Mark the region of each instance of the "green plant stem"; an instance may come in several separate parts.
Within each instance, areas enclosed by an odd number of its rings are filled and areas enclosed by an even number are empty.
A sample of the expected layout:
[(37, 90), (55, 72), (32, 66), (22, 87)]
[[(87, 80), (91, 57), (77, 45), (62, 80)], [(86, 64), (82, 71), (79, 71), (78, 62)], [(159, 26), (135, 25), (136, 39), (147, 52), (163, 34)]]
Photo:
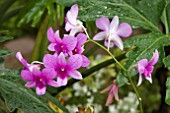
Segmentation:
[(126, 70), (126, 73), (128, 76), (130, 82), (135, 92), (138, 99), (140, 108), (140, 112), (143, 113), (143, 108), (141, 100), (142, 102), (142, 100), (138, 92), (136, 87), (133, 82), (131, 77)]
[(119, 62), (113, 55), (110, 51), (103, 46), (97, 42), (91, 39), (89, 39), (89, 41), (94, 43), (100, 47), (108, 53), (115, 61), (126, 73), (127, 70), (123, 67), (125, 66), (122, 66)]
[(143, 109), (141, 99), (136, 87), (133, 82), (130, 75), (129, 76), (128, 72), (125, 67), (121, 64), (119, 62), (110, 51), (103, 46), (97, 42), (93, 40), (92, 41), (89, 37), (89, 41), (94, 43), (100, 47), (107, 52), (118, 65), (123, 69), (126, 73), (133, 88), (138, 99), (140, 106), (140, 112), (143, 113)]

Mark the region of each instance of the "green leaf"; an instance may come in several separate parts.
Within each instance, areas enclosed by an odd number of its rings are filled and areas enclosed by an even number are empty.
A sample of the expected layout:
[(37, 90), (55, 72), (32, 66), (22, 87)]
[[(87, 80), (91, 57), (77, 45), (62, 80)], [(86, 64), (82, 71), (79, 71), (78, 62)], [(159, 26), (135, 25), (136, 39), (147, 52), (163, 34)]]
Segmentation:
[(163, 59), (163, 62), (166, 68), (167, 67), (170, 71), (170, 55), (168, 56), (167, 57)]
[(116, 78), (116, 83), (118, 87), (120, 87), (127, 83), (128, 81), (127, 77), (125, 76), (127, 76), (125, 72), (123, 70), (119, 71), (119, 72)]
[[(0, 76), (0, 91), (4, 99), (8, 109), (9, 109), (9, 111), (13, 112), (16, 108), (21, 107), (24, 112), (25, 113), (54, 113), (54, 112), (48, 105), (44, 103), (39, 99), (37, 98), (35, 94), (18, 84), (18, 82), (9, 80), (7, 78), (3, 78), (3, 76)], [(10, 79), (15, 79), (13, 75), (13, 78), (12, 75)]]
[(118, 15), (120, 17), (121, 21), (124, 21), (130, 23), (133, 27), (137, 28), (138, 27), (142, 27), (148, 29), (152, 31), (159, 31), (158, 26), (159, 20), (160, 22), (160, 17), (164, 8), (165, 4), (165, 0), (139, 0), (141, 1), (133, 0), (99, 0), (101, 1), (95, 0), (72, 0), (66, 1), (68, 0), (62, 1), (64, 0), (58, 0), (59, 3), (68, 6), (70, 6), (74, 4), (78, 4), (79, 6), (79, 19), (85, 21), (90, 21), (95, 20), (100, 17), (104, 16), (108, 17), (112, 19), (115, 15)]
[(168, 34), (170, 30), (170, 21), (169, 23), (170, 17), (170, 1), (166, 1), (166, 3), (162, 16), (162, 21), (165, 26), (166, 32), (166, 34)]
[(5, 111), (0, 108), (0, 113), (5, 113)]
[(35, 0), (33, 1), (28, 1), (25, 5), (25, 6), (22, 10), (18, 18), (19, 21), (17, 25), (20, 26), (24, 24), (26, 24), (32, 21), (32, 27), (35, 27), (40, 20), (42, 18), (45, 11), (48, 10), (49, 15), (53, 17), (51, 17), (53, 21), (55, 17), (55, 10), (53, 5), (54, 5), (53, 3), (57, 1), (55, 0)]
[(10, 51), (0, 48), (0, 57), (4, 57), (11, 54), (11, 51)]
[(170, 104), (170, 77), (168, 77), (166, 83), (166, 96), (165, 101), (169, 106)]
[(162, 64), (162, 61), (165, 56), (164, 53), (164, 46), (170, 45), (170, 37), (166, 35), (159, 33), (152, 32), (152, 33), (145, 34), (137, 36), (135, 36), (124, 41), (125, 48), (135, 47), (136, 48), (132, 50), (127, 53), (126, 55), (128, 58), (128, 59), (124, 66), (129, 72), (131, 76), (135, 76), (137, 74), (134, 70), (135, 67), (138, 61), (145, 58), (149, 60), (148, 61), (152, 58), (153, 54), (155, 51), (155, 49), (157, 49), (159, 53), (159, 59), (156, 65), (159, 66), (163, 65)]
[(11, 36), (0, 36), (0, 42), (2, 42), (13, 39), (13, 37)]

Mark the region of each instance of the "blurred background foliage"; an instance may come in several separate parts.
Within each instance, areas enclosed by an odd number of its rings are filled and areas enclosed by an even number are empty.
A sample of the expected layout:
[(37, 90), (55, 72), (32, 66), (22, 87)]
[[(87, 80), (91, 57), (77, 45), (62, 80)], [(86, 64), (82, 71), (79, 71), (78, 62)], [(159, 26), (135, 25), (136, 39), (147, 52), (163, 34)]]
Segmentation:
[[(1, 0), (0, 3), (0, 59), (1, 66), (0, 73), (0, 88), (1, 92), (0, 99), (0, 113), (11, 113), (9, 112), (18, 113), (30, 113), (31, 110), (35, 109), (34, 113), (47, 113), (47, 111), (43, 111), (45, 108), (50, 113), (56, 112), (57, 113), (62, 113), (65, 109), (62, 105), (66, 106), (66, 107), (71, 113), (76, 111), (80, 113), (91, 113), (93, 110), (97, 113), (139, 113), (138, 108), (139, 104), (131, 86), (127, 84), (127, 85), (120, 88), (119, 91), (120, 101), (118, 102), (114, 101), (109, 107), (105, 107), (105, 102), (107, 98), (108, 93), (104, 94), (100, 94), (100, 91), (112, 83), (118, 73), (120, 67), (114, 64), (110, 57), (107, 57), (105, 52), (100, 49), (96, 45), (90, 44), (85, 45), (86, 50), (85, 53), (91, 60), (91, 64), (86, 73), (86, 69), (81, 69), (82, 74), (86, 77), (83, 81), (78, 82), (73, 80), (69, 82), (68, 87), (54, 88), (48, 88), (49, 93), (42, 97), (38, 97), (33, 93), (31, 89), (27, 89), (23, 86), (24, 82), (20, 78), (19, 72), (17, 68), (21, 67), (15, 58), (16, 51), (20, 51), (24, 53), (24, 57), (30, 62), (34, 60), (42, 61), (43, 55), (48, 52), (47, 49), (48, 42), (46, 34), (47, 29), (51, 26), (56, 30), (60, 30), (60, 35), (62, 36), (66, 33), (64, 30), (64, 21), (66, 13), (70, 7), (63, 6), (60, 1), (59, 5), (57, 0)], [(164, 98), (161, 93), (161, 86), (158, 75), (153, 73), (157, 79), (153, 79), (153, 85), (150, 85), (147, 81), (143, 81), (143, 83), (138, 89), (142, 98), (145, 113), (165, 113), (162, 109), (166, 109), (165, 112), (170, 113), (170, 107), (160, 98)], [(89, 21), (89, 20), (84, 23), (88, 29), (87, 30), (91, 37), (95, 35), (98, 31), (95, 26), (95, 21)], [(114, 48), (112, 52), (123, 63), (127, 59), (123, 60), (125, 56), (121, 54), (120, 50)], [(133, 30), (133, 35), (139, 35), (137, 34), (147, 33), (148, 31), (141, 28)], [(8, 68), (12, 68), (13, 70), (10, 69), (6, 70), (4, 66), (4, 60), (6, 60), (5, 65)], [(136, 76), (132, 80), (137, 81), (138, 77)], [(5, 92), (5, 88), (13, 89)], [(34, 106), (31, 105), (31, 102), (37, 103)], [(10, 92), (15, 95), (6, 95)], [(19, 90), (23, 93), (15, 93)], [(15, 76), (8, 77), (9, 74)], [(16, 96), (16, 100), (11, 98)], [(31, 41), (24, 37), (27, 36)], [(10, 56), (5, 58), (6, 55), (12, 55)], [(115, 15), (109, 15), (112, 17)], [(17, 102), (19, 98), (20, 102)], [(25, 41), (20, 41), (23, 39)], [(13, 86), (6, 85), (8, 84)], [(17, 97), (19, 95), (21, 97)], [(23, 47), (22, 42), (24, 45)]]

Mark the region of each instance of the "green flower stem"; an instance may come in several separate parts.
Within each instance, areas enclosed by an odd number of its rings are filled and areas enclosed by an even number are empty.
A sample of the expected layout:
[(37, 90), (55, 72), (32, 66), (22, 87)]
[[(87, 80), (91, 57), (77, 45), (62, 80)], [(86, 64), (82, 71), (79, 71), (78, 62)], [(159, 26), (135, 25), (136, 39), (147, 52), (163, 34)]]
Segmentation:
[(94, 43), (100, 47), (108, 53), (115, 61), (126, 73), (127, 70), (123, 67), (125, 66), (122, 66), (119, 62), (113, 55), (110, 51), (103, 46), (97, 42), (91, 39), (89, 39), (89, 41)]
[(127, 71), (126, 72), (126, 73), (128, 76), (130, 82), (135, 92), (139, 102), (140, 108), (140, 112), (143, 113), (143, 108), (141, 100), (142, 100), (138, 92), (136, 87), (133, 82), (131, 77)]
[(143, 109), (141, 99), (136, 87), (133, 82), (130, 75), (129, 76), (128, 72), (124, 66), (119, 63), (119, 62), (110, 51), (103, 46), (97, 42), (93, 40), (89, 39), (89, 41), (94, 43), (100, 47), (107, 52), (118, 65), (123, 69), (126, 73), (133, 88), (138, 99), (140, 105), (140, 109), (141, 113), (143, 113)]

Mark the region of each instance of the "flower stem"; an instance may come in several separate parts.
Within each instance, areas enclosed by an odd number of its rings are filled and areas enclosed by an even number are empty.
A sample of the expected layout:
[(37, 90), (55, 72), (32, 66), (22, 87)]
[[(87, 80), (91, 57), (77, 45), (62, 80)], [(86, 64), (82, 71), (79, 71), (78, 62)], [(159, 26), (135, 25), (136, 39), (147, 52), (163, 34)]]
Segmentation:
[(110, 51), (103, 46), (97, 42), (89, 38), (89, 41), (97, 45), (107, 52), (118, 65), (123, 69), (126, 73), (133, 88), (138, 99), (140, 106), (140, 112), (143, 113), (143, 109), (141, 99), (136, 87), (133, 82), (130, 75), (129, 74), (126, 68), (121, 64), (120, 63), (114, 56)]
[(137, 89), (132, 80), (131, 77), (127, 71), (126, 72), (126, 73), (128, 76), (130, 82), (135, 92), (138, 99), (140, 108), (140, 112), (143, 113), (143, 108), (141, 100), (142, 102), (142, 100), (137, 90)]

